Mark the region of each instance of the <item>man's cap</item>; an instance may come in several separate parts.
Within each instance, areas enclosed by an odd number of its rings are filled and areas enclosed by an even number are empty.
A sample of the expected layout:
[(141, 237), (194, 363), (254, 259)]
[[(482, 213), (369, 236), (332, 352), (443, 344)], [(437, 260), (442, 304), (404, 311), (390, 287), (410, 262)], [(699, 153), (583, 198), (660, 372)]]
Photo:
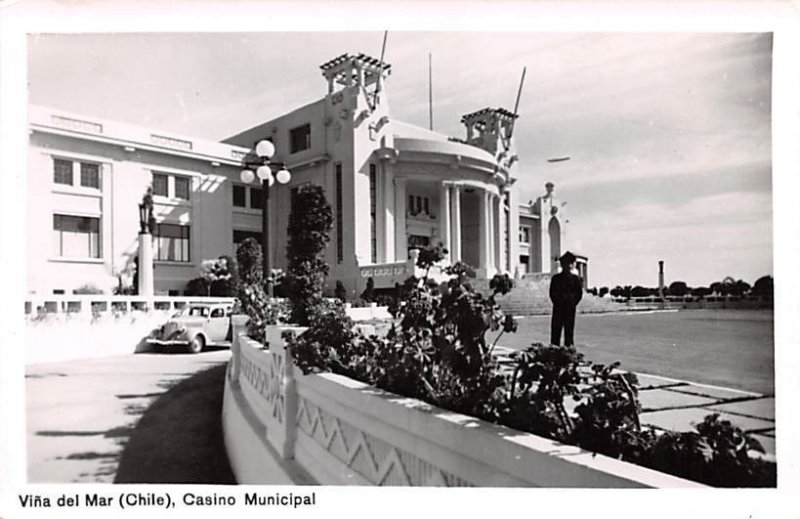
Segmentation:
[(558, 259), (562, 263), (572, 263), (576, 262), (576, 258), (575, 255), (568, 251)]

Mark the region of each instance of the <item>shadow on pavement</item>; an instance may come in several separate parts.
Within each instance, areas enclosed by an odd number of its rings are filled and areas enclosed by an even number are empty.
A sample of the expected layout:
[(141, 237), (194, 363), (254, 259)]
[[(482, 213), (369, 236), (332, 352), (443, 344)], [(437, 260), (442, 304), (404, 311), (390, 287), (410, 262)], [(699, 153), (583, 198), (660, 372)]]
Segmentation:
[(147, 409), (133, 431), (122, 455), (114, 483), (174, 483), (197, 484), (237, 484), (227, 459), (222, 433), (221, 415), (224, 380), (226, 365), (223, 364), (199, 373), (181, 382), (170, 389)]

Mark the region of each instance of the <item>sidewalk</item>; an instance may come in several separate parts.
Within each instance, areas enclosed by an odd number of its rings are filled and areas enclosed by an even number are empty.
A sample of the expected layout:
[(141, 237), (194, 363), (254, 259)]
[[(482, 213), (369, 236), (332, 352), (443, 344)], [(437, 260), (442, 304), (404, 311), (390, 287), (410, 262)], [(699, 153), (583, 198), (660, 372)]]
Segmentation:
[(26, 370), (26, 400), (28, 479), (30, 483), (110, 483), (116, 480), (128, 482), (188, 482), (228, 483), (231, 477), (221, 439), (220, 415), (224, 370), (231, 353), (227, 350), (216, 350), (194, 355), (158, 353), (88, 359), (28, 366)]
[(637, 374), (639, 381), (639, 399), (642, 406), (641, 423), (672, 431), (686, 431), (693, 430), (692, 424), (701, 422), (706, 415), (718, 412), (721, 420), (728, 420), (734, 425), (748, 432), (761, 443), (770, 459), (775, 459), (775, 404), (773, 396), (695, 383), (646, 374)]

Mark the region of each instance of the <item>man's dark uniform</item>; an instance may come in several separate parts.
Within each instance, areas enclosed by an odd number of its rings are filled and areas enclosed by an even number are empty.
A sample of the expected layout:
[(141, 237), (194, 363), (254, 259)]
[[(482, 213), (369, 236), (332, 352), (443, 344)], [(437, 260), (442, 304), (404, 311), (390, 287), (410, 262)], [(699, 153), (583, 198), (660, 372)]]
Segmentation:
[(562, 327), (564, 330), (565, 347), (574, 345), (573, 336), (577, 303), (582, 299), (583, 285), (581, 277), (570, 272), (569, 265), (575, 263), (575, 256), (568, 252), (561, 259), (562, 271), (552, 277), (550, 286), (549, 295), (553, 305), (553, 309), (551, 325), (551, 344), (560, 345)]

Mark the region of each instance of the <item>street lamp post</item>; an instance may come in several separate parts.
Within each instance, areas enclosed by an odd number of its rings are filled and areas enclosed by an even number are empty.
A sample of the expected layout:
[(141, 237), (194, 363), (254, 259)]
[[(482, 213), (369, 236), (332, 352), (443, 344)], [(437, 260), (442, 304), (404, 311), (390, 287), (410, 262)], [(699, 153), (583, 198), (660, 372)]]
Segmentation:
[(266, 285), (267, 297), (273, 297), (272, 261), (270, 248), (269, 217), (269, 210), (270, 188), (276, 181), (280, 184), (287, 184), (291, 179), (291, 174), (285, 167), (284, 163), (271, 161), (275, 151), (273, 143), (266, 139), (258, 142), (255, 148), (255, 158), (251, 155), (245, 161), (245, 166), (240, 175), (242, 181), (249, 184), (254, 182), (256, 177), (261, 180), (262, 186), (262, 238), (263, 274)]
[(151, 190), (148, 188), (147, 192), (139, 206), (139, 216), (140, 230), (138, 240), (139, 244), (138, 257), (138, 282), (137, 291), (139, 296), (153, 296), (154, 292), (154, 277), (152, 236), (153, 224), (153, 206)]

